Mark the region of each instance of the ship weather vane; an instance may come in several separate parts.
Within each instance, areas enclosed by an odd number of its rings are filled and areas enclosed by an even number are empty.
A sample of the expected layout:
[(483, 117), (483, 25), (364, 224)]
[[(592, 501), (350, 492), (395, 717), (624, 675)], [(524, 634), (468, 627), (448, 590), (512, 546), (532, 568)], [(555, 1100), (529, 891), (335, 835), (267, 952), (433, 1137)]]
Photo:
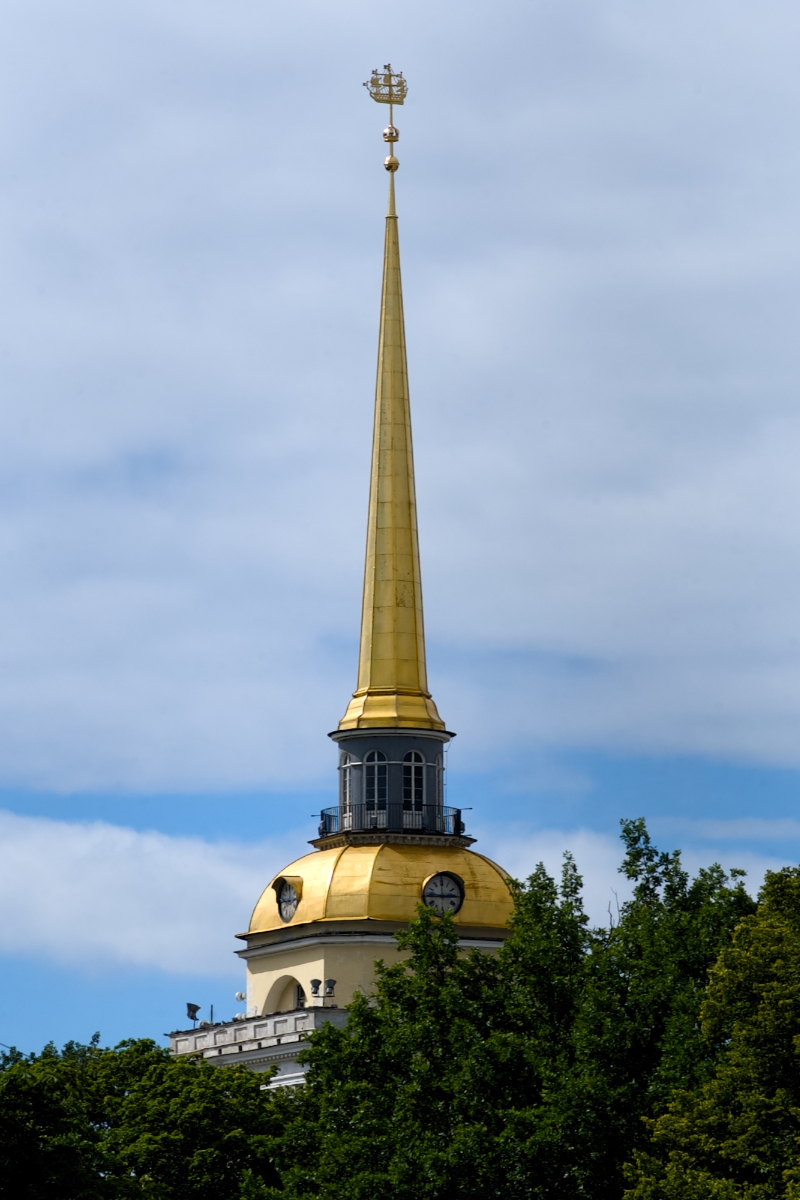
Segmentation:
[[(384, 140), (389, 144), (392, 151), (399, 138), (399, 132), (393, 122), (393, 107), (404, 103), (408, 88), (402, 72), (394, 72), (390, 64), (385, 64), (383, 71), (373, 70), (371, 78), (364, 83), (374, 101), (390, 105), (390, 122), (383, 134)], [(383, 161), (387, 171), (392, 172), (398, 170), (399, 162), (393, 152)]]

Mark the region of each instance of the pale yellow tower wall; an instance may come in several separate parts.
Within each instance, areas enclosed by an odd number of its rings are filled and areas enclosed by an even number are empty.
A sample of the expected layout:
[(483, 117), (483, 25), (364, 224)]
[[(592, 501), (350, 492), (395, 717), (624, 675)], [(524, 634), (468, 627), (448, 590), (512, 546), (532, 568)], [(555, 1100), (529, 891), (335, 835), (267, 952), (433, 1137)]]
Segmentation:
[[(357, 992), (370, 996), (374, 987), (374, 964), (379, 958), (389, 965), (408, 959), (409, 951), (399, 949), (393, 937), (384, 935), (359, 939), (349, 938), (320, 945), (315, 951), (308, 947), (288, 945), (270, 949), (262, 956), (250, 958), (247, 964), (247, 1015), (264, 1016), (293, 1010), (296, 1006), (296, 985), (302, 986), (306, 998), (308, 1008), (348, 1007)], [(484, 952), (496, 952), (502, 942), (468, 938), (459, 949), (464, 954), (477, 947)], [(327, 979), (336, 980), (334, 997), (324, 997), (324, 984)], [(320, 997), (312, 997), (312, 979), (321, 980)]]
[[(295, 1009), (295, 987), (299, 983), (305, 994), (307, 1007), (345, 1007), (350, 1004), (356, 992), (372, 993), (375, 960), (381, 958), (389, 964), (408, 958), (408, 952), (399, 950), (393, 939), (376, 939), (368, 941), (342, 944), (331, 943), (321, 945), (317, 949), (287, 946), (272, 950), (263, 956), (249, 960), (247, 966), (247, 1010), (249, 1015), (263, 1015)], [(311, 979), (323, 981), (332, 979), (336, 981), (334, 998), (312, 997)]]

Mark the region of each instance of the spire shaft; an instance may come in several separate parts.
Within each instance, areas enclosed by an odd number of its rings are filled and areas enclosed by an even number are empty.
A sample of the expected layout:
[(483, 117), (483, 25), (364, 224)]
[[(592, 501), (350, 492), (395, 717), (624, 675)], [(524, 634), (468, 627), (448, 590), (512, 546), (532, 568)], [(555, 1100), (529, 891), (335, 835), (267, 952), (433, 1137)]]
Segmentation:
[(389, 200), (386, 225), (376, 395), (358, 684), (338, 729), (377, 728), (409, 728), (445, 730), (427, 686), (422, 599), (398, 231), (394, 189), (394, 168), (390, 167)]

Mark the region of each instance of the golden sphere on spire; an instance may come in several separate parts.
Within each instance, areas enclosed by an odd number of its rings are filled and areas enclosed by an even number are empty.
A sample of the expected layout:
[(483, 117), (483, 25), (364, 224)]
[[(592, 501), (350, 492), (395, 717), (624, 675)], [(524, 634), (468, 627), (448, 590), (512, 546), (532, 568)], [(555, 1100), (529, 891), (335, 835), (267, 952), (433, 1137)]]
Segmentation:
[(387, 171), (392, 172), (398, 171), (399, 161), (395, 156), (391, 155), (384, 159), (384, 166)]
[(383, 131), (383, 137), (386, 142), (393, 143), (399, 141), (399, 130), (391, 124)]

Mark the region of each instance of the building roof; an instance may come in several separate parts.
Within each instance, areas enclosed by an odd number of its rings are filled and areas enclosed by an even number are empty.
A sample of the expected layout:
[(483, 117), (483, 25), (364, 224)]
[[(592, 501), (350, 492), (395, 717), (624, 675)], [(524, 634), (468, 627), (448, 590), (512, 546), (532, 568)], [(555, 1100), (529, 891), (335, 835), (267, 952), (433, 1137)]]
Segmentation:
[[(433, 875), (447, 871), (461, 879), (465, 900), (454, 918), (457, 926), (500, 928), (506, 926), (513, 907), (506, 871), (481, 854), (461, 847), (396, 843), (348, 845), (310, 853), (287, 866), (266, 887), (252, 913), (248, 934), (335, 921), (372, 920), (406, 922), (414, 917), (426, 881)], [(292, 920), (284, 923), (279, 913), (274, 883), (284, 879), (292, 883), (299, 894), (299, 902)]]

